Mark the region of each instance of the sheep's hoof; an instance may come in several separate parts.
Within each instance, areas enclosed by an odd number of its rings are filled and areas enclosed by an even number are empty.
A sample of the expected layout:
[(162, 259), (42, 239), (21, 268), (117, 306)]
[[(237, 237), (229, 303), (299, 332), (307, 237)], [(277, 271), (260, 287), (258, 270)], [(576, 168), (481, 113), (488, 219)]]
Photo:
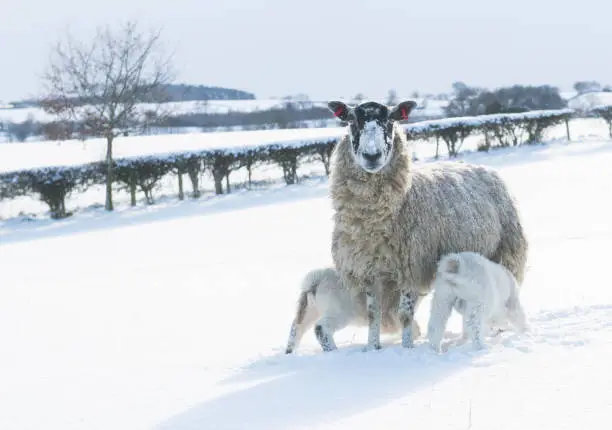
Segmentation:
[(488, 349), (487, 345), (480, 341), (473, 341), (472, 344), (472, 349), (475, 351), (483, 351)]
[(381, 345), (379, 343), (377, 344), (371, 345), (367, 345), (363, 348), (363, 352), (367, 352), (379, 350), (381, 349)]

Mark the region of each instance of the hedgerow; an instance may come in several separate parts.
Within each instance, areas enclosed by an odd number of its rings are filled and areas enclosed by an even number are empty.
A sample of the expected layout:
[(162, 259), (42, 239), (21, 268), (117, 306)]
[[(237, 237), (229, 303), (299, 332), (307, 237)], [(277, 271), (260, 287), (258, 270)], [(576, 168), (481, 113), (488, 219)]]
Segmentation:
[[(191, 183), (191, 197), (198, 198), (201, 194), (199, 179), (202, 173), (207, 172), (213, 176), (216, 195), (230, 192), (230, 174), (239, 169), (246, 168), (250, 187), (253, 169), (264, 163), (275, 163), (282, 169), (284, 181), (289, 185), (298, 182), (298, 170), (301, 164), (308, 161), (320, 161), (326, 172), (329, 176), (331, 155), (341, 131), (332, 128), (319, 136), (222, 148), (206, 148), (196, 150), (114, 159), (115, 185), (129, 191), (132, 205), (136, 205), (136, 191), (144, 193), (146, 203), (154, 204), (154, 192), (164, 177), (171, 174), (178, 177), (178, 199), (184, 199), (185, 194), (183, 178), (187, 177)], [(518, 113), (486, 115), (471, 117), (450, 118), (405, 124), (404, 129), (409, 140), (432, 140), (444, 142), (450, 157), (457, 157), (467, 136), (484, 135), (484, 144), (479, 145), (479, 150), (536, 143), (542, 140), (544, 131), (565, 121), (569, 140), (569, 121), (573, 115), (573, 110), (563, 109)], [(52, 218), (61, 218), (71, 215), (66, 209), (66, 199), (75, 191), (83, 192), (92, 186), (104, 184), (106, 168), (104, 161), (75, 166), (55, 166), (19, 170), (0, 174), (0, 200), (35, 194), (48, 205)], [(597, 112), (603, 117), (608, 111)]]

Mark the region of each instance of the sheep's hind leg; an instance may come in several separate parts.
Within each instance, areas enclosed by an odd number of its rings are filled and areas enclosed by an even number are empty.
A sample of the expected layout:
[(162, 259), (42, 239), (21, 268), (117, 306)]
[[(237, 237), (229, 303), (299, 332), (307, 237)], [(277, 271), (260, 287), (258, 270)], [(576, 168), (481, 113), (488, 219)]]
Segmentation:
[(417, 292), (406, 289), (404, 289), (401, 293), (400, 301), (398, 311), (399, 316), (402, 327), (402, 347), (407, 348), (413, 348), (414, 342), (412, 331), (412, 325), (417, 304), (419, 299), (419, 295)]

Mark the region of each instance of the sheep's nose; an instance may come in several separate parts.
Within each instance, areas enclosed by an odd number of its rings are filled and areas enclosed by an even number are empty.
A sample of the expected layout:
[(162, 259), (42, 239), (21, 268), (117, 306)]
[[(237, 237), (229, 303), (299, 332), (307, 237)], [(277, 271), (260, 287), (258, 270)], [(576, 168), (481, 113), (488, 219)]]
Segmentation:
[(368, 161), (371, 162), (375, 162), (379, 160), (381, 158), (382, 154), (379, 150), (378, 152), (372, 153), (363, 153), (363, 157)]

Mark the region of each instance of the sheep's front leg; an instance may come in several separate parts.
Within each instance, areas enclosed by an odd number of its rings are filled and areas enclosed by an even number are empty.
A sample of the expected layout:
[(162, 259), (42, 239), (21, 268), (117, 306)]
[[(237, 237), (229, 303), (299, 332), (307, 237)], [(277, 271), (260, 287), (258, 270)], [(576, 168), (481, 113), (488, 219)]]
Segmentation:
[(407, 348), (412, 348), (414, 345), (414, 341), (412, 333), (412, 325), (416, 308), (419, 298), (419, 294), (416, 292), (409, 289), (404, 289), (401, 293), (398, 311), (400, 321), (402, 325), (402, 347)]
[(366, 302), (368, 322), (368, 340), (366, 350), (381, 349), (380, 341), (381, 319), (381, 304), (379, 296), (373, 287), (370, 286), (366, 288)]

